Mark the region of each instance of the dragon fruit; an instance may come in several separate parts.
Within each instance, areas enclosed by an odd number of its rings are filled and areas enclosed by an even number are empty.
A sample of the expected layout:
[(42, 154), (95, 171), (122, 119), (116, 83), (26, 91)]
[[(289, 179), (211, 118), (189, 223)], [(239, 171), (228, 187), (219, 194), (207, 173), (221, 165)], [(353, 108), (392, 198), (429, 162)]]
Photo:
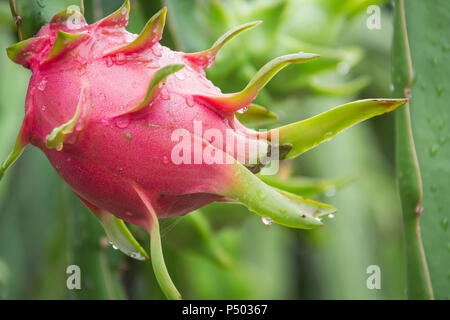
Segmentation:
[(238, 26), (221, 37), (210, 49), (195, 53), (176, 52), (160, 44), (166, 17), (166, 7), (155, 14), (138, 36), (126, 31), (130, 5), (128, 0), (115, 13), (88, 26), (80, 12), (69, 9), (59, 13), (33, 37), (9, 47), (6, 52), (12, 60), (32, 70), (26, 101), (25, 117), (13, 151), (0, 168), (0, 177), (19, 156), (27, 144), (31, 143), (42, 150), (58, 173), (102, 223), (108, 236), (117, 247), (130, 256), (140, 259), (149, 258), (126, 228), (124, 221), (140, 226), (149, 231), (151, 238), (151, 258), (157, 280), (167, 297), (175, 299), (180, 297), (168, 274), (163, 258), (158, 219), (183, 215), (215, 201), (240, 203), (266, 220), (289, 227), (309, 229), (322, 226), (321, 217), (335, 213), (333, 207), (271, 187), (263, 182), (255, 175), (269, 163), (293, 158), (358, 122), (391, 111), (405, 103), (406, 99), (382, 99), (362, 100), (340, 106), (310, 119), (262, 132), (248, 129), (237, 120), (235, 112), (260, 112), (263, 108), (252, 103), (259, 91), (279, 70), (292, 63), (303, 63), (316, 59), (320, 55), (300, 52), (276, 58), (261, 68), (242, 91), (233, 94), (223, 93), (206, 78), (205, 69), (214, 65), (215, 57), (226, 42), (236, 35), (259, 25), (258, 21)]

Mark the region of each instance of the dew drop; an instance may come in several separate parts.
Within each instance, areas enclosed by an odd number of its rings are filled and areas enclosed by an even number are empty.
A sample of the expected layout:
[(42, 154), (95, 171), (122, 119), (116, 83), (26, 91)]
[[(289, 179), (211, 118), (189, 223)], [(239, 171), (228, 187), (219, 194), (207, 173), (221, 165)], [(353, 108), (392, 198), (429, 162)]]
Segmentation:
[(439, 150), (439, 147), (435, 144), (434, 144), (430, 147), (429, 152), (431, 157), (432, 157), (436, 156)]
[(156, 61), (150, 60), (149, 61), (145, 63), (145, 65), (146, 67), (151, 69), (155, 69), (159, 68), (159, 64)]
[(265, 225), (269, 226), (273, 224), (273, 222), (270, 218), (266, 217), (262, 217), (261, 219), (264, 225)]
[(118, 250), (118, 247), (111, 242), (110, 243), (110, 244), (114, 250)]
[(112, 58), (111, 56), (107, 56), (106, 61), (107, 68), (108, 67), (112, 67), (114, 63)]
[(117, 127), (123, 129), (127, 128), (130, 122), (130, 119), (128, 115), (124, 116), (123, 116), (115, 120), (117, 121), (115, 122)]
[(188, 98), (187, 96), (186, 101), (187, 106), (192, 107), (194, 106), (194, 103), (193, 98), (192, 100), (189, 96)]
[(46, 79), (42, 79), (38, 85), (38, 89), (41, 91), (44, 91), (46, 87), (47, 81)]
[(118, 54), (117, 52), (115, 59), (115, 63), (118, 65), (122, 65), (126, 63), (127, 61), (126, 55), (124, 53), (120, 52)]
[(329, 197), (332, 197), (336, 195), (336, 187), (334, 185), (330, 185), (328, 186), (324, 189), (324, 191), (325, 195)]
[(44, 105), (42, 105), (41, 109), (42, 111), (46, 111), (47, 107)]
[(441, 220), (441, 225), (444, 231), (447, 231), (448, 229), (448, 219), (449, 218), (445, 217)]
[(179, 71), (180, 72), (176, 72), (175, 75), (179, 80), (184, 80), (185, 78), (185, 77), (183, 72)]
[(237, 111), (238, 113), (242, 114), (248, 111), (249, 107), (247, 106), (243, 108), (242, 108)]
[(141, 261), (145, 260), (145, 257), (141, 254), (138, 252), (132, 252), (130, 255), (131, 257)]
[(151, 50), (154, 56), (155, 55), (157, 57), (161, 57), (162, 55), (162, 54), (159, 49), (156, 48), (156, 46), (153, 46), (151, 49)]
[(333, 214), (329, 214), (328, 217), (329, 218), (331, 219), (335, 217), (335, 215)]
[(161, 91), (160, 96), (161, 99), (164, 100), (170, 100), (170, 98), (169, 94), (165, 91)]

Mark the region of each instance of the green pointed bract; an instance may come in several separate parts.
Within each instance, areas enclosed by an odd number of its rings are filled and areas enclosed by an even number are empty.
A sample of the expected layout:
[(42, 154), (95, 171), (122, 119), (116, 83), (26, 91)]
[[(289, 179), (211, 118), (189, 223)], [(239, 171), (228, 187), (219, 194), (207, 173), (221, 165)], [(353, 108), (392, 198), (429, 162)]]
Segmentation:
[(184, 67), (184, 64), (172, 64), (159, 69), (154, 73), (151, 80), (147, 90), (145, 98), (135, 107), (129, 111), (125, 113), (120, 115), (120, 116), (137, 112), (141, 110), (152, 103), (152, 102), (159, 94), (162, 88), (165, 84), (165, 81), (168, 76), (178, 71)]
[(225, 191), (223, 195), (232, 199), (244, 205), (251, 211), (259, 215), (263, 218), (284, 226), (302, 229), (310, 229), (322, 226), (319, 216), (335, 213), (335, 209), (330, 206), (302, 198), (274, 188), (266, 184), (242, 165), (236, 163), (236, 171), (234, 184), (229, 189)]
[(222, 96), (216, 96), (194, 95), (195, 100), (205, 104), (220, 113), (226, 115), (230, 115), (239, 110), (248, 107), (250, 103), (254, 100), (258, 93), (275, 74), (288, 65), (294, 63), (304, 63), (319, 58), (319, 54), (305, 53), (301, 52), (299, 53), (286, 55), (274, 59), (261, 68), (255, 75), (248, 84), (241, 92), (232, 94), (226, 94)]
[(149, 259), (148, 255), (129, 230), (124, 222), (110, 213), (97, 207), (76, 193), (76, 194), (91, 212), (95, 216), (96, 216), (102, 225), (109, 240), (113, 246), (122, 252), (131, 257), (138, 260), (147, 260)]
[(72, 50), (82, 42), (91, 37), (86, 33), (75, 34), (69, 33), (59, 30), (51, 51), (44, 61), (45, 64), (59, 58), (63, 55), (67, 53)]
[(120, 53), (127, 54), (131, 54), (143, 51), (152, 47), (156, 43), (161, 40), (165, 24), (167, 9), (168, 8), (164, 7), (149, 20), (137, 38), (132, 42), (123, 47), (120, 48), (106, 54), (105, 57), (113, 55)]
[(325, 141), (329, 140), (338, 133), (364, 120), (389, 112), (406, 103), (408, 99), (369, 99), (367, 100), (361, 100), (342, 105), (311, 118), (275, 129), (269, 130), (269, 139), (275, 130), (278, 130), (279, 143), (280, 147), (284, 145), (290, 145), (291, 149), (287, 154), (284, 159), (291, 159), (316, 146)]
[(135, 189), (139, 197), (143, 203), (147, 211), (149, 219), (149, 231), (151, 240), (150, 251), (151, 260), (155, 275), (155, 276), (160, 287), (163, 292), (169, 300), (180, 300), (181, 296), (171, 279), (164, 261), (161, 242), (161, 238), (158, 218), (148, 197), (141, 188), (135, 185)]
[(350, 176), (339, 179), (335, 179), (331, 180), (327, 179), (320, 179), (308, 177), (301, 177), (295, 176), (287, 178), (282, 178), (278, 176), (258, 175), (259, 178), (270, 186), (292, 193), (304, 196), (305, 197), (312, 197), (325, 192), (326, 195), (333, 194), (338, 189), (351, 182), (355, 178), (352, 176)]
[(70, 134), (74, 131), (74, 128), (79, 118), (81, 112), (81, 108), (84, 91), (84, 89), (82, 89), (76, 109), (75, 113), (72, 119), (58, 127), (54, 128), (52, 132), (46, 137), (46, 144), (47, 148), (51, 149), (55, 149), (60, 152), (63, 148), (63, 145), (66, 140)]
[(219, 38), (213, 45), (210, 49), (199, 52), (185, 54), (184, 57), (196, 65), (200, 66), (205, 69), (214, 66), (215, 58), (217, 54), (226, 43), (233, 38), (241, 33), (246, 31), (262, 23), (262, 21), (255, 21), (253, 22), (247, 23), (236, 27), (230, 30)]
[(128, 23), (129, 18), (130, 6), (130, 1), (126, 0), (120, 8), (108, 16), (97, 22), (97, 25), (103, 27), (126, 27)]
[(271, 123), (275, 121), (279, 118), (278, 115), (259, 105), (255, 104), (251, 104), (248, 108), (244, 113), (236, 113), (237, 119), (244, 124), (249, 125), (261, 125)]
[(42, 37), (33, 37), (22, 41), (15, 44), (11, 46), (6, 49), (8, 57), (14, 62), (22, 65), (27, 68), (30, 66), (30, 60), (36, 52), (41, 51), (46, 42), (46, 38)]
[(25, 124), (25, 120), (24, 122), (16, 140), (14, 147), (12, 151), (5, 160), (0, 167), (0, 181), (1, 181), (4, 175), (4, 174), (11, 165), (19, 158), (27, 144), (29, 143), (28, 138), (25, 132), (24, 133)]
[(70, 8), (68, 8), (54, 15), (50, 22), (50, 26), (53, 27), (60, 28), (62, 25), (68, 29), (74, 30), (82, 28), (86, 26), (87, 24), (85, 19), (81, 12)]
[(142, 247), (137, 241), (129, 230), (124, 222), (120, 219), (111, 214), (102, 212), (104, 213), (96, 215), (101, 223), (111, 243), (118, 249), (124, 253), (132, 258), (139, 260), (148, 260), (149, 256)]

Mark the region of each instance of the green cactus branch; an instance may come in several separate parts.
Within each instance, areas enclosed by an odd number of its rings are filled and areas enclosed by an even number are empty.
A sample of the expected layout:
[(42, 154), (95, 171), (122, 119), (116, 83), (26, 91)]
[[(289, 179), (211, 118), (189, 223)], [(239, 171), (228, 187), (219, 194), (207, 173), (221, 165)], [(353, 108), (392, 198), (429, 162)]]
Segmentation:
[[(418, 161), (411, 122), (410, 102), (407, 102), (405, 108), (398, 110), (396, 115), (397, 133), (397, 170), (402, 207), (405, 239), (407, 266), (407, 283), (408, 297), (414, 299), (433, 299), (433, 292), (421, 236), (420, 225), (420, 219), (422, 211), (423, 187), (422, 179)], [(396, 15), (394, 23), (395, 32), (394, 37), (394, 50), (393, 55), (394, 73), (399, 75), (393, 79), (398, 94), (404, 94), (407, 98), (411, 98), (411, 86), (413, 79), (413, 68), (406, 24), (404, 4), (404, 0), (397, 0), (396, 5)]]

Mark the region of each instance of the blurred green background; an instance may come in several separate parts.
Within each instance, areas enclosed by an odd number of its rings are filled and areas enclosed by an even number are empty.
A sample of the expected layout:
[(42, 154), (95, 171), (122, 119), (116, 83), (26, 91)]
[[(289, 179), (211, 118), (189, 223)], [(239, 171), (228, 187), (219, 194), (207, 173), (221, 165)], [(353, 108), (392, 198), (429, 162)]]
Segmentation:
[[(394, 177), (394, 119), (391, 113), (355, 126), (299, 158), (283, 164), (277, 181), (300, 194), (332, 204), (338, 209), (335, 219), (327, 219), (324, 227), (314, 231), (292, 230), (276, 225), (267, 226), (241, 206), (230, 204), (212, 204), (192, 214), (162, 221), (162, 240), (168, 269), (184, 298), (193, 299), (405, 299), (405, 267), (400, 205)], [(392, 97), (390, 67), (393, 7), (384, 1), (368, 0), (224, 0), (169, 0), (163, 1), (133, 0), (128, 30), (138, 33), (148, 19), (163, 5), (168, 6), (168, 19), (162, 43), (173, 49), (192, 52), (209, 48), (218, 37), (232, 27), (254, 20), (264, 20), (263, 24), (230, 42), (218, 55), (215, 66), (207, 71), (208, 77), (225, 92), (240, 91), (261, 66), (276, 56), (301, 51), (321, 54), (321, 59), (307, 64), (289, 66), (273, 79), (255, 101), (277, 113), (281, 118), (270, 127), (307, 118), (340, 104), (362, 98)], [(127, 257), (110, 246), (100, 225), (58, 176), (40, 151), (31, 146), (0, 183), (0, 299), (163, 299), (149, 262), (140, 262)], [(4, 49), (18, 40), (7, 0), (0, 0), (0, 84), (0, 158), (5, 158), (12, 146), (24, 115), (24, 103), (30, 72), (10, 61)], [(112, 12), (122, 4), (121, 0), (85, 0), (86, 18), (90, 23)], [(82, 273), (82, 290), (68, 290), (66, 268), (72, 264), (80, 265)], [(367, 283), (367, 267), (378, 265), (381, 271), (381, 289), (368, 290)], [(374, 4), (382, 8), (380, 29), (369, 29), (367, 7)], [(138, 239), (147, 249), (149, 240), (144, 230), (130, 226)], [(46, 0), (36, 1), (45, 7)]]

